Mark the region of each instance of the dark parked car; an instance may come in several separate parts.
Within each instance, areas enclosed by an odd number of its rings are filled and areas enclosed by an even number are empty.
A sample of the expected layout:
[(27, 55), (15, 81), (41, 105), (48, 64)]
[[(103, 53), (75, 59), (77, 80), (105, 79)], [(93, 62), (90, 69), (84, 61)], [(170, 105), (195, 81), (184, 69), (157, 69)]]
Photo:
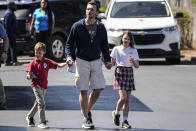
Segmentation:
[[(55, 27), (53, 31), (51, 36), (49, 45), (47, 45), (47, 56), (48, 56), (54, 60), (58, 61), (65, 57), (64, 56), (64, 48), (65, 42), (70, 31), (70, 29), (73, 23), (85, 16), (85, 13), (86, 5), (89, 0), (49, 0), (50, 5), (55, 15)], [(29, 0), (20, 0), (16, 1), (15, 2), (17, 6), (17, 10), (15, 13), (19, 26), (17, 41), (17, 50), (18, 52), (25, 51), (33, 51), (34, 46), (35, 44), (34, 39), (30, 34), (29, 29), (31, 21), (31, 17), (33, 13), (36, 8), (40, 8), (40, 0), (33, 0), (35, 1)], [(0, 1), (0, 17), (1, 21), (3, 21), (3, 17), (6, 9), (7, 9), (7, 4), (6, 0), (4, 1)]]

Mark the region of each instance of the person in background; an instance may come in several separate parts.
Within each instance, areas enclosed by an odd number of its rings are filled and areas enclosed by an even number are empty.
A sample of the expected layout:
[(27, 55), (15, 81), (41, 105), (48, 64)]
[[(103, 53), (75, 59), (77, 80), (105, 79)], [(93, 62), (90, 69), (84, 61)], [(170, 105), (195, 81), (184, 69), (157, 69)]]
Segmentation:
[[(0, 68), (1, 66), (1, 62), (4, 62), (5, 61), (7, 57), (7, 53), (9, 46), (9, 41), (5, 30), (2, 24), (0, 22), (0, 40), (1, 38), (0, 43), (1, 44), (3, 45), (0, 45)], [(6, 100), (5, 93), (3, 85), (1, 78), (0, 79), (0, 110), (6, 109)]]
[[(102, 70), (102, 62), (100, 56), (101, 51), (103, 56), (105, 67), (110, 70), (112, 66), (110, 62), (109, 47), (108, 45), (107, 34), (105, 27), (101, 22), (96, 19), (97, 14), (99, 9), (98, 6), (94, 0), (91, 1), (87, 3), (86, 12), (86, 18), (82, 19), (75, 23), (73, 25), (71, 29), (70, 33), (66, 42), (66, 48), (65, 52), (66, 52), (68, 66), (71, 66), (73, 62), (73, 58), (72, 54), (73, 48), (75, 43), (76, 45), (76, 73), (75, 77), (76, 87), (80, 92), (79, 99), (81, 110), (81, 112), (83, 116), (83, 121), (82, 128), (87, 129), (93, 129), (94, 125), (92, 119), (91, 109), (98, 99), (102, 90), (105, 88), (105, 82)], [(88, 98), (89, 83), (90, 83), (92, 90)]]
[(8, 36), (9, 42), (9, 49), (7, 55), (8, 55), (7, 58), (5, 65), (12, 65), (16, 66), (20, 63), (17, 62), (17, 58), (16, 43), (16, 38), (18, 30), (18, 25), (15, 14), (14, 13), (16, 10), (16, 6), (14, 2), (8, 2), (8, 8), (5, 13), (4, 16), (4, 26), (6, 30)]
[(36, 9), (33, 14), (32, 17), (32, 21), (30, 27), (30, 33), (33, 34), (34, 32), (35, 36), (35, 40), (37, 44), (37, 42), (42, 42), (46, 44), (47, 47), (47, 43), (48, 44), (52, 29), (54, 28), (55, 22), (55, 18), (54, 14), (50, 8), (48, 1), (49, 0), (41, 0), (40, 3), (41, 8)]
[(116, 65), (115, 74), (114, 86), (114, 90), (118, 90), (118, 92), (120, 97), (118, 101), (116, 106), (116, 110), (112, 112), (113, 119), (113, 123), (118, 126), (120, 125), (120, 111), (122, 108), (123, 113), (123, 117), (122, 128), (126, 129), (130, 129), (131, 127), (128, 122), (128, 117), (130, 102), (130, 96), (132, 91), (135, 90), (134, 77), (133, 71), (133, 67), (138, 68), (139, 68), (139, 58), (138, 54), (137, 49), (134, 48), (135, 42), (131, 32), (129, 31), (124, 31), (120, 41), (120, 46), (118, 46), (114, 47), (111, 53), (111, 63), (114, 65)]
[(40, 120), (40, 124), (38, 124), (38, 127), (44, 129), (49, 128), (48, 124), (47, 126), (47, 121), (45, 115), (45, 101), (44, 99), (46, 91), (48, 88), (48, 71), (51, 69), (56, 69), (57, 67), (62, 68), (66, 66), (67, 64), (68, 63), (63, 63), (59, 64), (52, 60), (44, 57), (44, 56), (46, 53), (46, 46), (44, 43), (38, 42), (35, 46), (34, 51), (35, 49), (35, 57), (30, 63), (27, 68), (26, 73), (27, 71), (27, 79), (31, 80), (31, 86), (34, 93), (36, 99), (32, 108), (27, 115), (26, 119), (28, 124), (28, 126), (32, 127), (35, 126), (34, 117), (37, 111), (38, 111), (39, 116)]

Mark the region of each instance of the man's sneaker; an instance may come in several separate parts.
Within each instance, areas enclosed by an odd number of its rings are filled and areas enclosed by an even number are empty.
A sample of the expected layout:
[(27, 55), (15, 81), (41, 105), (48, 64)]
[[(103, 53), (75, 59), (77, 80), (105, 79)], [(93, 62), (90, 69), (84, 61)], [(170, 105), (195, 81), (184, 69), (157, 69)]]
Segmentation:
[(40, 128), (44, 129), (48, 129), (49, 127), (47, 124), (48, 121), (46, 121), (41, 123), (37, 126)]
[(35, 123), (33, 117), (28, 117), (27, 115), (26, 120), (29, 127), (34, 127), (35, 125)]
[(115, 111), (112, 111), (113, 123), (117, 126), (121, 125), (120, 124), (120, 114), (116, 114)]
[(87, 118), (90, 124), (92, 124), (91, 129), (94, 129), (94, 127), (92, 119), (92, 115), (91, 111), (88, 111), (88, 118)]
[(125, 120), (122, 124), (122, 128), (125, 129), (131, 129), (132, 128), (131, 125), (130, 126), (127, 120)]
[(88, 119), (84, 119), (82, 126), (83, 129), (94, 129), (94, 126), (92, 122), (87, 118)]
[(91, 111), (88, 111), (88, 117), (89, 121), (93, 122), (92, 121), (92, 116)]

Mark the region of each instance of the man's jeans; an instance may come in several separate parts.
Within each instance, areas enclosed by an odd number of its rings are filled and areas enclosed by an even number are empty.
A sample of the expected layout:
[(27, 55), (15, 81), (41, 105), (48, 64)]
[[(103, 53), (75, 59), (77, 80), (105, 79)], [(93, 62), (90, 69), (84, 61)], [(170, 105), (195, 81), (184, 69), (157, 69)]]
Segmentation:
[(45, 103), (44, 96), (45, 98), (46, 89), (43, 88), (38, 85), (37, 85), (32, 88), (36, 99), (32, 108), (28, 114), (27, 115), (30, 119), (30, 117), (34, 117), (35, 114), (38, 110), (38, 112), (40, 119), (41, 123), (45, 122), (46, 121), (45, 114)]
[(17, 62), (17, 57), (16, 44), (16, 40), (15, 36), (9, 35), (8, 34), (9, 42), (9, 47), (7, 55), (8, 55), (7, 58), (6, 63), (10, 63), (12, 61), (13, 62)]

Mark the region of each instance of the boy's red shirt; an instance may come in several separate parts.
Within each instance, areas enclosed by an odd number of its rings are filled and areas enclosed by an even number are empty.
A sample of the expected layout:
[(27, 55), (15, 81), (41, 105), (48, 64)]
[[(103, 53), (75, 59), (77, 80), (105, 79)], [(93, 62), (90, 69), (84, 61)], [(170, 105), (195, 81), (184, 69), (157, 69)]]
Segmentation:
[(34, 73), (37, 77), (38, 78), (33, 78), (31, 81), (31, 87), (35, 87), (33, 86), (38, 85), (45, 89), (49, 88), (48, 87), (48, 73), (49, 69), (56, 69), (58, 65), (58, 63), (56, 63), (56, 62), (52, 60), (47, 58), (43, 58), (42, 60), (39, 60), (36, 56), (29, 64), (27, 68), (26, 72), (30, 72)]

